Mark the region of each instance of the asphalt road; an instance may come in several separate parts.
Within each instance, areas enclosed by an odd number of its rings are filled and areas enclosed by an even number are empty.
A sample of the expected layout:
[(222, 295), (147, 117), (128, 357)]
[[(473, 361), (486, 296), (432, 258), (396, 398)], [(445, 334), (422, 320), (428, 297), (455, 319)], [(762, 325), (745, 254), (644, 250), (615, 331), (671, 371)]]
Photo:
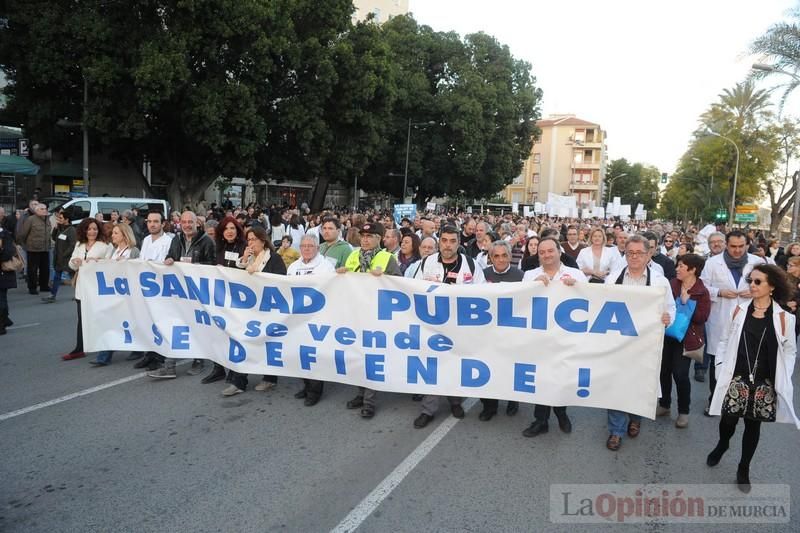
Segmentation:
[[(606, 451), (606, 412), (589, 409), (569, 409), (575, 431), (562, 435), (553, 418), (548, 434), (529, 440), (520, 433), (532, 420), (532, 407), (525, 404), (515, 418), (502, 413), (489, 422), (478, 421), (479, 403), (459, 422), (443, 410), (424, 431), (411, 427), (420, 407), (406, 395), (380, 394), (376, 418), (366, 421), (344, 407), (354, 389), (330, 383), (320, 404), (309, 409), (293, 397), (301, 381), (281, 378), (278, 388), (266, 393), (252, 391), (227, 399), (219, 395), (225, 383), (200, 385), (201, 376), (189, 377), (183, 365), (176, 380), (152, 382), (116, 353), (112, 366), (93, 369), (85, 359), (64, 363), (59, 357), (74, 345), (75, 306), (68, 286), (56, 304), (44, 305), (21, 289), (9, 293), (15, 325), (0, 343), (0, 532), (320, 531), (342, 530), (410, 532), (431, 531), (616, 531), (627, 527), (616, 524), (567, 524), (550, 522), (550, 486), (556, 484), (654, 483), (661, 484), (732, 484), (740, 450), (741, 426), (720, 466), (710, 470), (704, 459), (716, 442), (717, 420), (701, 416), (708, 385), (693, 383), (693, 409), (689, 429), (677, 430), (670, 420), (645, 421), (639, 439), (625, 439), (619, 453)], [(754, 483), (789, 484), (792, 504), (788, 523), (732, 527), (739, 531), (800, 531), (800, 432), (784, 424), (765, 425), (750, 475)], [(650, 523), (643, 527), (648, 531), (730, 531), (731, 525)]]

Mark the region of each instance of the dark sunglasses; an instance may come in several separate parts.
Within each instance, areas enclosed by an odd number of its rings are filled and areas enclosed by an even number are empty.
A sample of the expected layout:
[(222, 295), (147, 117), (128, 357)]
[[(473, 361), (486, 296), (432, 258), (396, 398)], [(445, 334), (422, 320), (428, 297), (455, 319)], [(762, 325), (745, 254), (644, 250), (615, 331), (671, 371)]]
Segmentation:
[(755, 278), (747, 277), (746, 276), (745, 280), (747, 284), (751, 284), (755, 283), (759, 287), (765, 280)]

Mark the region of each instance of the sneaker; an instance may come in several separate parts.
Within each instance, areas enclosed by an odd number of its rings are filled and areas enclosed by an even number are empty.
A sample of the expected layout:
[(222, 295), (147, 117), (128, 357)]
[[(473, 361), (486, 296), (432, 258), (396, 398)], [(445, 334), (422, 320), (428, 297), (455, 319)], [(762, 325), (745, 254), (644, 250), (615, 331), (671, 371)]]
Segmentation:
[(56, 297), (52, 295), (50, 295), (50, 296), (42, 298), (41, 299), (42, 303), (49, 304), (49, 303), (53, 303), (56, 301)]
[(658, 404), (656, 411), (656, 416), (658, 417), (665, 416), (669, 416), (671, 412), (670, 408), (666, 408), (659, 405)]
[(433, 416), (425, 413), (422, 413), (415, 419), (413, 424), (415, 428), (420, 429), (426, 427), (433, 418)]
[(689, 423), (689, 419), (688, 414), (679, 414), (679, 415), (676, 420), (675, 425), (677, 428), (684, 428), (688, 427)]
[(85, 352), (81, 351), (77, 352), (71, 352), (62, 356), (62, 360), (67, 361), (85, 357), (86, 356)]
[(266, 391), (273, 389), (275, 387), (275, 383), (269, 381), (265, 381), (263, 380), (257, 384), (254, 388), (254, 390), (263, 392)]
[(190, 368), (187, 372), (187, 375), (193, 376), (202, 373), (204, 369), (204, 360), (200, 359), (194, 359)]
[(162, 368), (147, 372), (147, 376), (152, 378), (159, 379), (173, 379), (177, 377), (176, 372), (174, 367), (168, 368), (163, 366)]
[(231, 384), (222, 391), (222, 395), (226, 397), (233, 396), (244, 392), (245, 391), (239, 388), (235, 385)]

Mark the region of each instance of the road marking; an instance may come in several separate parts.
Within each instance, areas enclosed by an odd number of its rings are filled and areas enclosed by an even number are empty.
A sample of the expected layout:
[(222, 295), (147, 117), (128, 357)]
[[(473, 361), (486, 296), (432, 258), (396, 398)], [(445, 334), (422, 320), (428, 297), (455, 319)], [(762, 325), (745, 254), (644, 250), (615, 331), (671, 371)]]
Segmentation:
[(28, 324), (18, 325), (7, 327), (7, 330), (15, 330), (27, 328), (32, 327), (38, 326), (42, 323), (32, 323)]
[[(354, 531), (361, 525), (404, 479), (435, 447), (460, 420), (453, 417), (448, 417), (415, 449), (371, 492), (330, 532), (335, 533), (348, 533)], [(473, 398), (464, 402), (463, 407), (467, 413), (477, 401)]]
[[(123, 384), (131, 382), (146, 376), (147, 372), (145, 371), (113, 381), (70, 394), (13, 411), (0, 415), (0, 422), (55, 405)], [(176, 366), (192, 363), (191, 359), (178, 362)]]

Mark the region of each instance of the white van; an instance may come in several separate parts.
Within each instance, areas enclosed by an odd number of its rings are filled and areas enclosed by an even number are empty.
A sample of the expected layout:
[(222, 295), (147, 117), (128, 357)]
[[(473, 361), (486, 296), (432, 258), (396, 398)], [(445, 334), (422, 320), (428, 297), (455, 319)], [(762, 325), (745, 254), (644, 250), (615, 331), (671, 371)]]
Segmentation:
[(137, 209), (139, 216), (146, 218), (147, 214), (151, 212), (161, 212), (166, 220), (169, 215), (169, 205), (167, 200), (143, 198), (109, 197), (79, 197), (70, 200), (63, 204), (63, 208), (74, 206), (73, 209), (80, 208), (80, 215), (73, 218), (73, 224), (77, 224), (86, 217), (95, 217), (98, 213), (102, 213), (105, 221), (109, 221), (111, 217), (111, 212), (117, 210), (121, 216), (125, 210)]

